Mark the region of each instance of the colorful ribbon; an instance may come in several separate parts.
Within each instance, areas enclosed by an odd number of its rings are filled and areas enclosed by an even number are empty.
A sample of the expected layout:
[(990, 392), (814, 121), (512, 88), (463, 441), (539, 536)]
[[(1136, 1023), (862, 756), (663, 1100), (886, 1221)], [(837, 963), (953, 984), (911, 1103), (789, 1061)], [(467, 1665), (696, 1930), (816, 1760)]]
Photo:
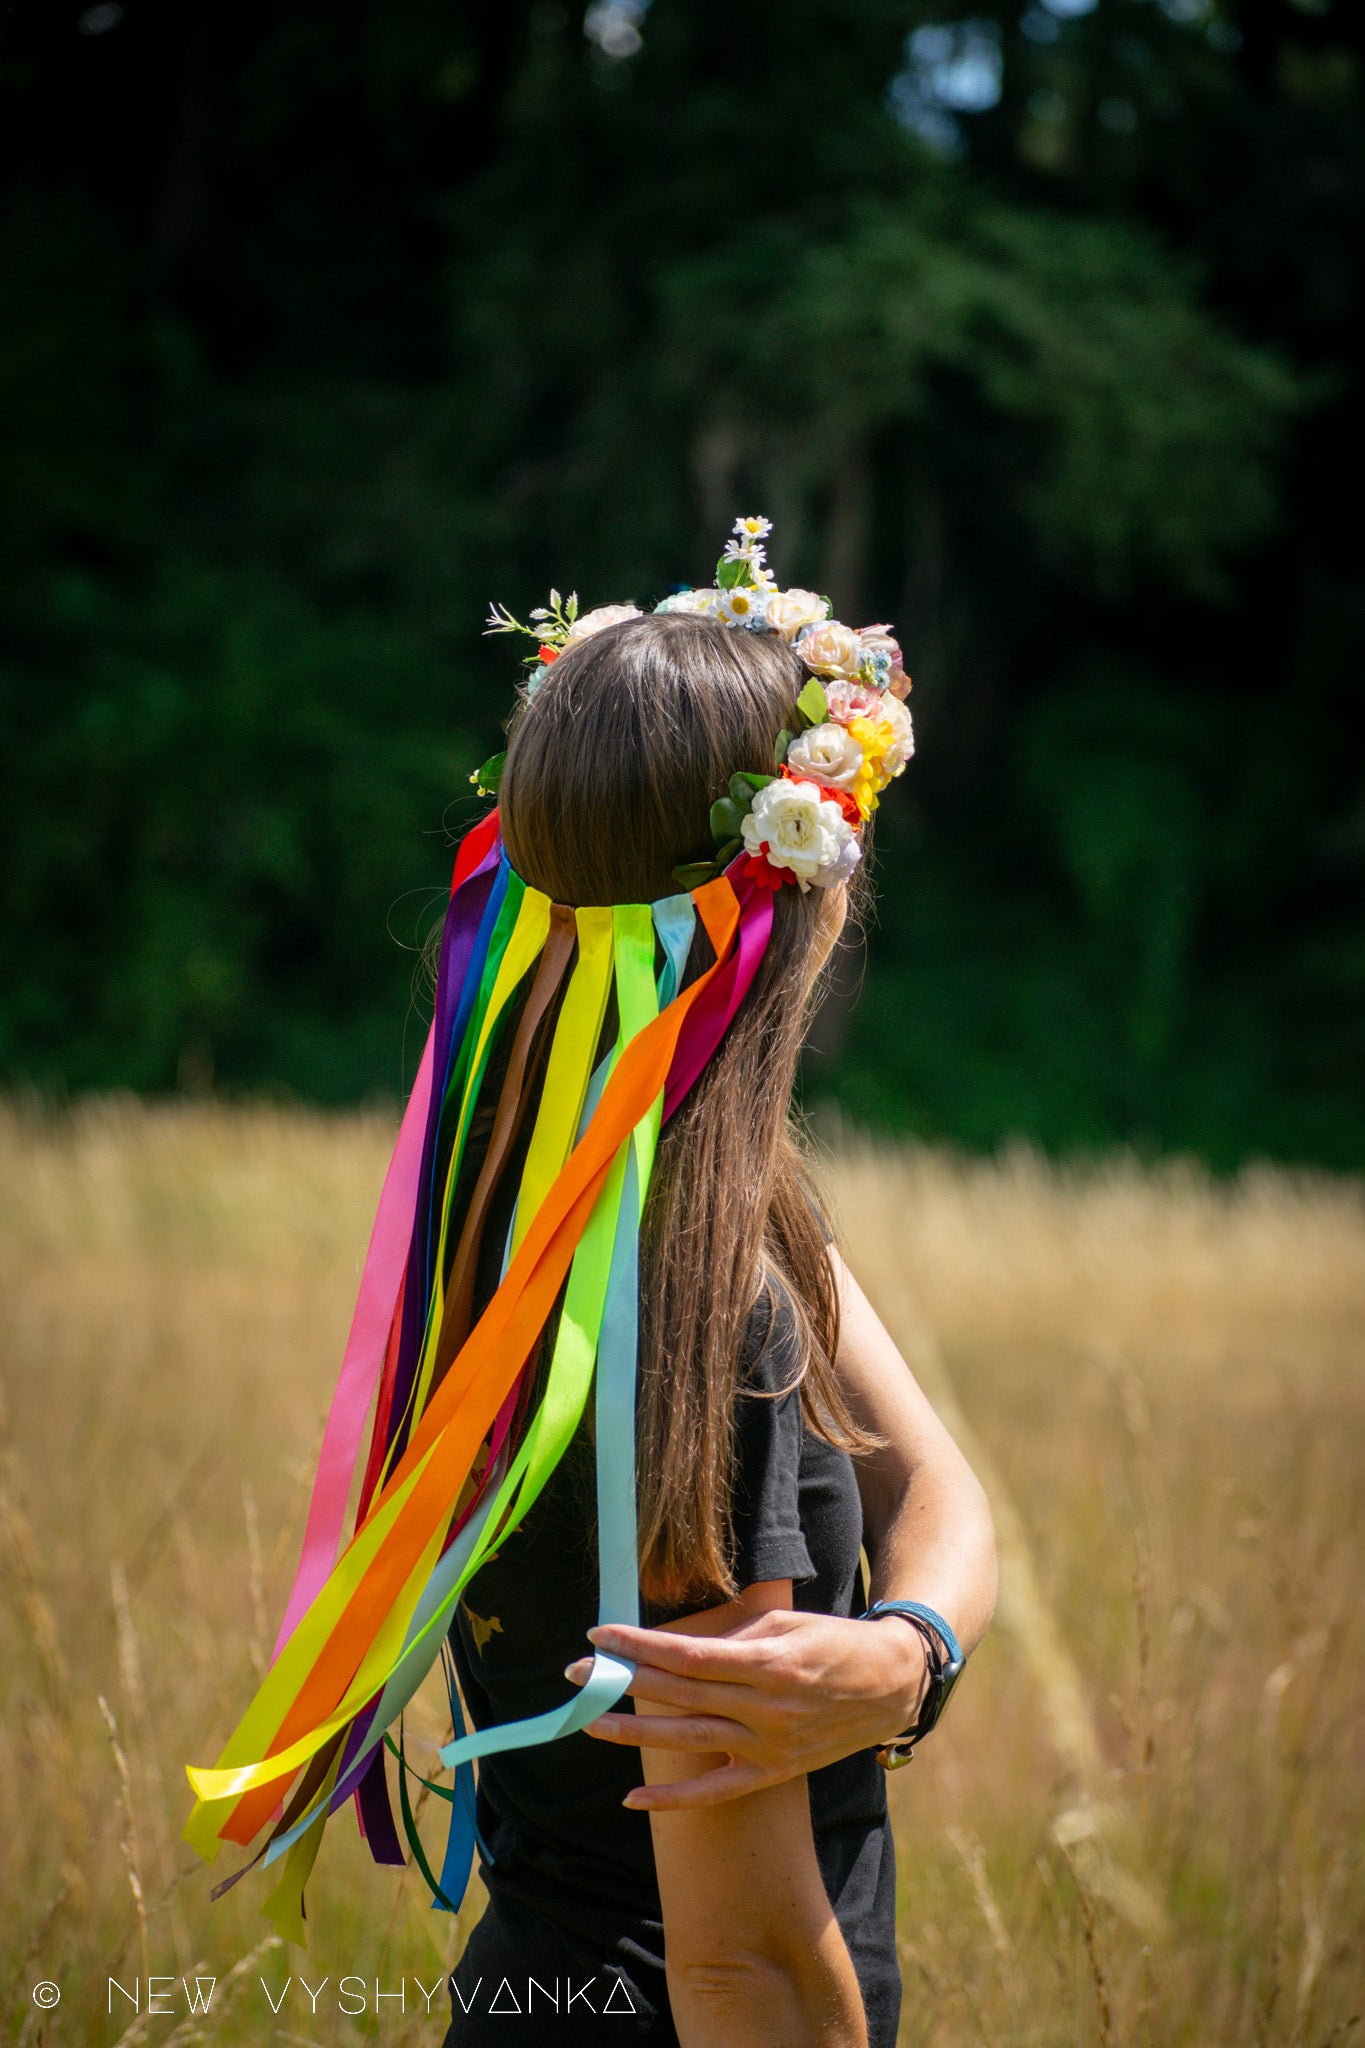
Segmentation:
[[(515, 875), (501, 850), (495, 812), (462, 845), (452, 881), (433, 1023), (382, 1191), (356, 1309), (326, 1427), (299, 1564), (270, 1668), (212, 1769), (187, 1767), (197, 1800), (183, 1834), (206, 1859), (274, 1824), (258, 1860), (283, 1867), (264, 1908), (287, 1938), (303, 1941), (303, 1892), (329, 1815), (353, 1794), (375, 1858), (401, 1861), (383, 1767), (383, 1740), (443, 1651), (456, 1603), (486, 1557), (516, 1529), (545, 1487), (577, 1430), (595, 1381), (600, 1621), (638, 1620), (635, 1495), (635, 1408), (640, 1224), (660, 1129), (711, 1057), (751, 984), (772, 930), (771, 896), (727, 877), (655, 904), (561, 910)], [(446, 1669), (455, 1738), (440, 1753), (456, 1774), (442, 1875), (433, 1880), (410, 1810), (404, 1743), (397, 1744), (404, 1832), (441, 1908), (459, 1905), (474, 1852), (472, 1759), (578, 1730), (622, 1695), (633, 1667), (598, 1652), (587, 1683), (560, 1707), (522, 1721), (465, 1733), (451, 1668)], [(498, 1288), (471, 1330), (473, 1272), (493, 1194), (517, 1134), (531, 1125)], [(528, 1408), (529, 1367), (556, 1301), (561, 1309), (540, 1399)], [(476, 1113), (492, 1108), (493, 1130), (471, 1195), (465, 1161)], [(339, 1546), (369, 1408), (374, 1407), (354, 1532)], [(711, 943), (712, 963), (682, 987), (698, 922)], [(494, 1105), (488, 1077), (518, 1015)], [(616, 1032), (605, 1052), (600, 1041), (614, 995)]]

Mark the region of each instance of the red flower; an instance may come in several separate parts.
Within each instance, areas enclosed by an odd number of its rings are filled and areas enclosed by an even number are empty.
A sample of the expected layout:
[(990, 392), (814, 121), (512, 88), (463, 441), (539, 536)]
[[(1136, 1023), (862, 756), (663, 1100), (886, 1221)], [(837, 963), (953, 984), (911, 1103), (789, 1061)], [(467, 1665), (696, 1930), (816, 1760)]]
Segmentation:
[(797, 878), (792, 870), (774, 865), (767, 858), (768, 842), (764, 841), (761, 854), (745, 854), (739, 862), (740, 873), (753, 881), (756, 886), (773, 891), (779, 890), (787, 884), (795, 885)]
[(542, 663), (548, 665), (557, 660), (560, 650), (553, 648), (543, 643), (538, 649), (538, 656)]

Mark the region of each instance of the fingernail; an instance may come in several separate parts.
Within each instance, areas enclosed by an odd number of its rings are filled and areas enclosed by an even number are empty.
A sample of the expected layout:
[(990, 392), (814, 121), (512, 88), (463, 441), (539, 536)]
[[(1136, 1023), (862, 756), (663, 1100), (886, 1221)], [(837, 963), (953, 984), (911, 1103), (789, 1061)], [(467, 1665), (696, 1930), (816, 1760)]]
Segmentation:
[(583, 1682), (586, 1676), (585, 1666), (589, 1660), (579, 1659), (564, 1668), (564, 1677), (577, 1684)]
[(647, 1794), (634, 1790), (626, 1795), (622, 1802), (623, 1807), (634, 1810), (648, 1809), (649, 1802)]

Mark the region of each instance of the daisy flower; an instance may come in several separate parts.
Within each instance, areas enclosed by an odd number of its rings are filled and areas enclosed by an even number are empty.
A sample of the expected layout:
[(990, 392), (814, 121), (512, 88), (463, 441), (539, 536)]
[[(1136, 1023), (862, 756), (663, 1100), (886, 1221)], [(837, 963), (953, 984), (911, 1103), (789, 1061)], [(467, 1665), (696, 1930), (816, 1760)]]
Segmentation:
[(725, 624), (752, 625), (761, 622), (766, 609), (767, 593), (756, 586), (741, 586), (721, 592), (716, 614)]

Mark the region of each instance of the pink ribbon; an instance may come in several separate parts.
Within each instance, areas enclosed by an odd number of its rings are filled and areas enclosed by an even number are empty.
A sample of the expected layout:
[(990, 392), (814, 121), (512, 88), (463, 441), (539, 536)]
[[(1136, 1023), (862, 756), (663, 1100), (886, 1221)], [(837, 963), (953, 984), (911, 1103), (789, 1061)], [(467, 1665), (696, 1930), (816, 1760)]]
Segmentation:
[[(274, 1649), (274, 1662), (335, 1565), (365, 1420), (378, 1388), (411, 1243), (433, 1086), (435, 1023), (434, 1019), (381, 1192), (347, 1344), (325, 1429), (303, 1542), (301, 1558)], [(455, 859), (451, 885), (452, 899), (497, 842), (498, 816), (495, 808), (467, 833)]]
[(729, 962), (694, 1006), (682, 1027), (665, 1090), (664, 1119), (670, 1118), (714, 1052), (749, 989), (771, 934), (773, 918), (772, 892), (758, 888), (745, 877), (731, 874), (730, 879), (741, 907), (737, 941)]
[(324, 1433), (303, 1542), (301, 1560), (275, 1646), (273, 1663), (334, 1567), (365, 1419), (378, 1383), (409, 1250), (432, 1081), (435, 1027), (430, 1031), (383, 1186), (342, 1365)]

